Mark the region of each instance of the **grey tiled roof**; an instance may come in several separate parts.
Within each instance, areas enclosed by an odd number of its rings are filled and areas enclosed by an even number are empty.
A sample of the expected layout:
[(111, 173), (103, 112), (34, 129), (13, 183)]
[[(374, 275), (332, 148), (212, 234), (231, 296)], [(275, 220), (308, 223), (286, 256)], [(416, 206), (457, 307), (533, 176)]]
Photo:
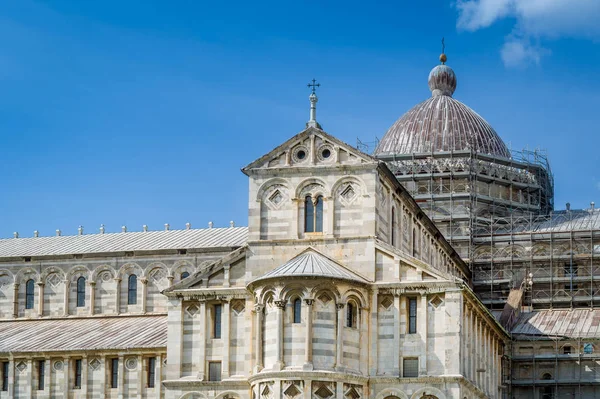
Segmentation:
[(574, 338), (600, 338), (600, 310), (592, 310), (587, 309), (563, 310), (544, 310), (521, 314), (518, 319), (512, 330), (512, 334), (520, 335), (533, 336), (569, 337)]
[(355, 273), (324, 255), (311, 248), (309, 248), (282, 265), (260, 277), (253, 281), (256, 281), (273, 278), (292, 277), (324, 277), (348, 280), (356, 281), (364, 283), (369, 282), (365, 278)]
[(167, 316), (159, 315), (158, 316), (112, 317), (92, 317), (77, 319), (57, 319), (13, 320), (0, 322), (0, 353), (60, 351), (104, 350), (109, 349), (150, 348), (166, 348), (167, 338)]
[(141, 251), (230, 247), (239, 247), (246, 243), (248, 236), (248, 227), (231, 227), (229, 228), (216, 228), (158, 231), (76, 235), (72, 236), (60, 236), (0, 239), (0, 258), (7, 257), (46, 256), (133, 251)]

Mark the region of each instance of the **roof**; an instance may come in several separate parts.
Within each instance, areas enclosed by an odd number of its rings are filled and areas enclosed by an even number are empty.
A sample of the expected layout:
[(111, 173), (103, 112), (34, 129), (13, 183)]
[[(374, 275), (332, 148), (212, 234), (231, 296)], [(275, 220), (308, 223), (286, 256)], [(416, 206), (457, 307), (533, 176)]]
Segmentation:
[(356, 281), (367, 284), (368, 280), (322, 254), (312, 248), (308, 248), (290, 260), (275, 269), (256, 279), (252, 282), (273, 278), (292, 277), (322, 277)]
[(481, 153), (510, 158), (510, 153), (505, 144), (492, 127), (479, 115), (466, 105), (451, 97), (456, 85), (456, 77), (451, 68), (444, 65), (433, 69), (429, 78), (429, 83), (433, 96), (429, 99), (415, 106), (393, 124), (381, 140), (375, 150), (374, 156), (388, 156), (419, 153), (426, 153), (448, 151), (471, 150)]
[(235, 247), (244, 246), (248, 237), (248, 227), (230, 227), (228, 228), (217, 228), (178, 230), (92, 234), (69, 236), (59, 236), (0, 239), (0, 258), (6, 257), (45, 256), (133, 251), (149, 251), (156, 250)]
[(0, 321), (0, 353), (18, 352), (71, 351), (116, 349), (120, 350), (136, 348), (153, 348), (166, 347), (167, 341), (167, 315), (151, 316), (89, 317), (80, 319), (20, 320)]
[(541, 337), (545, 336), (552, 337), (587, 338), (600, 338), (600, 310), (580, 309), (573, 310), (544, 310), (527, 313), (522, 313), (512, 329), (512, 335), (521, 335)]

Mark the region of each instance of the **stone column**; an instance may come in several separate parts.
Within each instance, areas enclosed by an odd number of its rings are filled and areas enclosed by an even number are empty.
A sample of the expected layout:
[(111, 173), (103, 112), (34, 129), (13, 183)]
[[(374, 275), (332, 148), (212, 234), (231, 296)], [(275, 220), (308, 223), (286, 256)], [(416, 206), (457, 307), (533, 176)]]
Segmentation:
[(305, 345), (305, 362), (303, 366), (303, 370), (313, 370), (312, 357), (312, 340), (313, 336), (312, 325), (312, 314), (313, 310), (312, 306), (314, 302), (314, 299), (305, 299), (306, 307), (306, 322)]
[(182, 353), (183, 345), (185, 341), (183, 337), (183, 312), (182, 299), (176, 298), (168, 298), (168, 343), (174, 343), (172, 348), (170, 344), (167, 356), (167, 379), (173, 380), (181, 378)]
[(286, 306), (286, 301), (281, 300), (277, 300), (275, 303), (277, 310), (277, 351), (276, 362), (273, 367), (273, 370), (282, 370), (284, 366), (284, 310)]
[(147, 278), (140, 278), (139, 281), (141, 282), (142, 286), (142, 299), (141, 297), (142, 305), (142, 313), (146, 313), (147, 305), (147, 286), (148, 282)]
[(15, 283), (13, 287), (13, 318), (17, 318), (19, 314), (18, 306), (19, 294), (19, 284)]
[[(360, 328), (360, 338), (359, 342), (368, 342), (369, 338), (369, 309), (364, 307), (360, 307), (356, 310), (360, 316), (358, 321)], [(360, 370), (362, 374), (367, 374), (369, 369), (369, 347), (366, 345), (362, 345), (359, 350), (360, 356)]]
[(37, 283), (38, 287), (38, 317), (42, 317), (44, 313), (44, 284), (43, 282), (39, 282)]
[(120, 302), (121, 296), (121, 278), (115, 278), (116, 286), (116, 295), (115, 299), (116, 313), (117, 315), (121, 313), (121, 306)]
[(300, 206), (301, 200), (303, 203), (303, 200), (294, 198), (293, 200), (292, 198), (292, 204), (293, 216), (291, 219), (291, 224), (292, 238), (300, 238), (301, 234), (301, 233), (299, 229), (300, 220), (299, 222), (300, 216)]
[(263, 346), (262, 339), (263, 329), (262, 322), (264, 305), (257, 304), (254, 306), (255, 320), (255, 331), (256, 335), (255, 348), (255, 361), (254, 374), (259, 372), (264, 368), (263, 361)]
[(95, 296), (96, 282), (92, 280), (89, 280), (90, 303), (89, 306), (89, 314), (94, 316), (95, 312)]
[(144, 382), (143, 365), (143, 360), (142, 355), (138, 355), (137, 358), (137, 384), (136, 388), (138, 396), (141, 397), (143, 392), (143, 387), (145, 386)]
[(394, 311), (393, 320), (394, 334), (393, 351), (394, 355), (393, 366), (393, 374), (400, 376), (400, 341), (400, 312), (401, 300), (399, 295), (394, 295)]
[(15, 363), (14, 359), (10, 359), (9, 362), (9, 379), (8, 394), (8, 398), (13, 398), (16, 396), (14, 395), (15, 389), (15, 381), (16, 383), (15, 376)]
[(477, 333), (476, 314), (473, 308), (471, 314), (470, 326), (471, 328), (471, 338), (472, 344), (470, 357), (471, 375), (471, 380), (476, 386), (477, 382), (477, 371), (476, 373), (477, 365)]
[(51, 377), (50, 379), (52, 370), (51, 369), (51, 363), (50, 359), (47, 359), (43, 362), (45, 363), (44, 368), (45, 373), (44, 374), (44, 392), (48, 392), (47, 397), (50, 397), (50, 393), (52, 392), (51, 381), (52, 381)]
[(88, 378), (88, 361), (87, 356), (84, 355), (81, 361), (82, 372), (81, 375), (81, 393), (79, 397), (79, 398), (84, 399), (87, 397), (88, 387), (87, 388)]
[(167, 277), (168, 283), (168, 287), (171, 287), (173, 285), (174, 277), (173, 275), (168, 275)]
[(71, 387), (70, 384), (70, 360), (68, 357), (64, 357), (66, 358), (63, 358), (63, 387), (62, 389), (64, 398), (67, 399), (69, 398), (69, 391)]
[(371, 330), (369, 334), (370, 351), (369, 362), (369, 375), (375, 376), (377, 374), (378, 356), (377, 358), (378, 346), (378, 315), (377, 311), (378, 297), (378, 289), (374, 288), (372, 293), (370, 310), (371, 314)]
[[(344, 371), (343, 358), (343, 342), (344, 320), (344, 314), (345, 304), (341, 303), (336, 304), (337, 312), (337, 332), (336, 355), (336, 370), (340, 371)], [(357, 319), (357, 328), (359, 328)], [(358, 315), (358, 308), (357, 310), (357, 317)]]
[(201, 301), (200, 304), (199, 318), (200, 330), (199, 344), (198, 375), (198, 379), (202, 381), (206, 381), (206, 344), (208, 337), (209, 332), (207, 330), (207, 307), (205, 301)]
[(162, 356), (157, 354), (156, 358), (155, 371), (155, 397), (156, 399), (160, 399), (161, 397), (162, 381)]
[(27, 381), (28, 381), (25, 387), (25, 397), (32, 398), (33, 398), (33, 369), (34, 365), (32, 359), (28, 359), (27, 362)]
[(70, 281), (65, 279), (64, 282), (64, 315), (67, 316), (69, 315), (69, 307)]
[(222, 375), (222, 379), (229, 378), (230, 374), (230, 320), (231, 316), (230, 305), (230, 300), (223, 301), (222, 324), (222, 330), (223, 352)]
[(228, 264), (223, 266), (224, 272), (223, 286), (225, 287), (229, 287), (230, 285), (230, 265)]
[(428, 345), (428, 340), (427, 336), (428, 332), (428, 314), (427, 316), (428, 307), (427, 294), (422, 292), (420, 300), (420, 314), (417, 314), (417, 323), (419, 327), (419, 334), (421, 338), (422, 345), (422, 349), (419, 364), (419, 376), (426, 376), (428, 372), (427, 367)]
[(119, 355), (118, 360), (118, 387), (117, 391), (118, 399), (124, 399), (125, 372), (124, 361), (124, 357), (123, 355)]

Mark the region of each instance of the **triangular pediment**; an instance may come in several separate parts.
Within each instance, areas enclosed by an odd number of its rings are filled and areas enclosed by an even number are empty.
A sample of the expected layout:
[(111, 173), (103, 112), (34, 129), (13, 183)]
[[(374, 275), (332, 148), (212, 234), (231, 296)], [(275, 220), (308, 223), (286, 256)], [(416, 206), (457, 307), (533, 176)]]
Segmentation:
[(264, 280), (275, 279), (285, 279), (291, 277), (297, 278), (299, 277), (322, 278), (345, 280), (366, 284), (371, 282), (367, 278), (362, 276), (323, 254), (313, 248), (309, 247), (285, 263), (252, 281), (251, 284)]
[(326, 167), (344, 165), (379, 164), (378, 160), (342, 141), (315, 127), (309, 127), (242, 169), (244, 173), (248, 174), (256, 170), (277, 170), (287, 168), (320, 167)]

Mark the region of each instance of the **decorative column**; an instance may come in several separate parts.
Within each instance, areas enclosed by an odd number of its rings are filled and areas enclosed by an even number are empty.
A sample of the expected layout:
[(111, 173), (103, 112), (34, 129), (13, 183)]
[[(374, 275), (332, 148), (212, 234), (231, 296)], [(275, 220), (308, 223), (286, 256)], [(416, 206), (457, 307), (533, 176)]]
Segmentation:
[(256, 374), (262, 370), (264, 366), (263, 363), (263, 348), (262, 337), (263, 331), (262, 321), (264, 305), (260, 304), (256, 304), (254, 307), (255, 319), (255, 330), (256, 334), (255, 349), (255, 361), (254, 374)]
[(393, 323), (394, 331), (393, 354), (393, 374), (400, 376), (400, 327), (400, 311), (401, 301), (399, 295), (394, 295), (394, 308)]
[(230, 320), (231, 316), (230, 305), (230, 300), (228, 299), (223, 302), (222, 323), (223, 354), (222, 359), (223, 359), (222, 368), (222, 379), (229, 378), (230, 374)]
[[(336, 363), (336, 370), (340, 371), (344, 371), (343, 360), (343, 342), (344, 320), (344, 314), (345, 304), (341, 303), (336, 304), (337, 312), (337, 328)], [(357, 313), (358, 315), (358, 308)]]
[(28, 359), (27, 362), (27, 383), (25, 387), (25, 397), (32, 398), (33, 396), (33, 369), (34, 365), (32, 359)]
[(294, 198), (290, 201), (292, 201), (292, 206), (293, 216), (291, 219), (291, 238), (299, 238), (301, 235), (299, 228), (300, 212), (300, 206), (301, 200), (296, 198)]
[(314, 299), (305, 299), (306, 307), (306, 322), (305, 345), (305, 362), (303, 366), (303, 370), (313, 370), (312, 357), (312, 339), (313, 335), (312, 324), (312, 314), (313, 310), (312, 306), (314, 302)]
[(378, 315), (377, 311), (378, 297), (378, 289), (374, 288), (372, 293), (370, 310), (371, 312), (371, 329), (369, 333), (370, 353), (369, 360), (369, 375), (375, 376), (377, 374), (378, 356), (377, 358), (378, 346)]
[(89, 280), (90, 303), (89, 308), (89, 314), (94, 316), (95, 312), (95, 296), (96, 282), (92, 280)]
[(69, 297), (70, 285), (70, 281), (65, 279), (64, 282), (64, 315), (67, 316), (69, 315)]
[(18, 307), (19, 288), (19, 284), (15, 283), (13, 287), (13, 318), (17, 318), (19, 314)]
[(87, 393), (88, 391), (87, 387), (88, 379), (88, 360), (86, 355), (84, 355), (81, 362), (82, 371), (81, 376), (81, 394), (78, 398), (84, 399), (87, 397)]
[(200, 303), (199, 319), (200, 329), (199, 345), (198, 374), (198, 379), (202, 381), (206, 381), (206, 343), (208, 338), (207, 323), (206, 324), (207, 316), (207, 308), (205, 300), (201, 300)]
[(137, 385), (136, 389), (138, 394), (138, 396), (142, 396), (143, 389), (144, 383), (143, 385), (144, 380), (143, 369), (143, 360), (142, 355), (138, 355), (137, 358)]
[(51, 368), (51, 359), (47, 359), (43, 362), (45, 363), (44, 367), (45, 371), (44, 378), (44, 384), (45, 392), (49, 392), (48, 393), (47, 397), (50, 397), (50, 392), (52, 392), (51, 381), (52, 381), (51, 376), (52, 371)]
[(224, 272), (223, 286), (225, 287), (229, 287), (230, 285), (230, 265), (228, 264), (223, 266)]
[(66, 358), (63, 358), (63, 397), (66, 399), (70, 398), (69, 397), (70, 383), (70, 360), (68, 357), (64, 357)]
[(40, 281), (41, 282), (37, 282), (38, 288), (38, 316), (42, 318), (44, 311), (44, 283)]
[(118, 399), (123, 399), (124, 397), (125, 374), (124, 360), (124, 356), (123, 355), (119, 355), (118, 360), (118, 387), (117, 391)]
[(141, 298), (142, 304), (142, 313), (146, 313), (147, 305), (147, 286), (148, 282), (147, 278), (140, 278), (139, 282), (140, 281), (142, 285), (142, 300)]
[(427, 336), (428, 332), (428, 314), (427, 316), (428, 307), (427, 294), (422, 291), (420, 301), (421, 312), (417, 316), (417, 322), (419, 326), (419, 334), (421, 338), (422, 345), (422, 349), (419, 364), (419, 376), (426, 376), (428, 372), (427, 369), (428, 345), (428, 340)]
[(115, 278), (116, 286), (116, 295), (115, 299), (116, 313), (117, 315), (121, 313), (120, 298), (121, 300), (121, 278)]
[(173, 275), (168, 275), (167, 277), (168, 283), (168, 287), (171, 287), (173, 285), (174, 277)]
[(11, 358), (9, 361), (9, 379), (8, 394), (8, 398), (14, 398), (15, 386), (15, 381), (16, 383), (15, 376), (15, 363), (14, 359)]
[(161, 397), (162, 379), (162, 358), (161, 354), (156, 356), (155, 371), (155, 397), (156, 399), (160, 399)]
[(277, 310), (277, 351), (276, 362), (273, 367), (273, 370), (282, 370), (284, 366), (284, 328), (284, 310), (286, 306), (286, 301), (282, 300), (276, 300), (275, 303)]
[(183, 299), (168, 297), (168, 318), (167, 322), (168, 326), (168, 342), (175, 342), (179, 344), (174, 347), (169, 347), (167, 354), (167, 379), (173, 380), (181, 378), (182, 350), (183, 352), (185, 340), (183, 336)]

